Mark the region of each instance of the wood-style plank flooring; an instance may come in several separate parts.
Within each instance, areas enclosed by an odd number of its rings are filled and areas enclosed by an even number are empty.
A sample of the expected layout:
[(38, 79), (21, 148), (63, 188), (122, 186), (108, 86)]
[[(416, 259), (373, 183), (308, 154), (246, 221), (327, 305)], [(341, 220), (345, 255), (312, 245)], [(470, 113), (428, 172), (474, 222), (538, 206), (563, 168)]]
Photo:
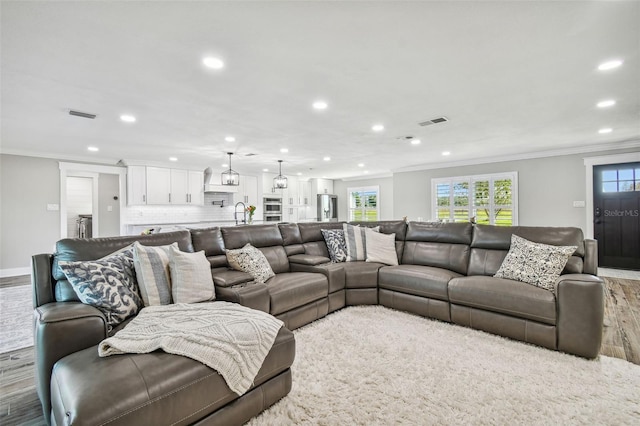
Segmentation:
[[(606, 289), (605, 314), (603, 340), (601, 351), (602, 355), (619, 358), (640, 365), (640, 281), (621, 278), (605, 278)], [(46, 425), (35, 389), (34, 366), (34, 355), (33, 346), (0, 355), (0, 425), (24, 425), (33, 426)], [(29, 277), (22, 277), (21, 279), (11, 278), (10, 285), (5, 282), (5, 278), (0, 279), (0, 287), (15, 285), (27, 285), (31, 282)]]

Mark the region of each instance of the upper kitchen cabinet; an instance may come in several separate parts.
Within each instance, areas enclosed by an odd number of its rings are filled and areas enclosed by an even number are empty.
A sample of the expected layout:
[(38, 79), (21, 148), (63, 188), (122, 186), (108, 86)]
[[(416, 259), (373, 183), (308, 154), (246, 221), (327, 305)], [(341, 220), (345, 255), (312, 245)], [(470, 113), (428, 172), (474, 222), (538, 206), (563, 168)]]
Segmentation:
[(241, 175), (238, 188), (238, 192), (234, 194), (234, 203), (242, 202), (247, 206), (251, 205), (258, 206), (258, 178), (254, 176)]
[(299, 205), (306, 206), (311, 205), (311, 187), (312, 185), (310, 180), (302, 181), (301, 179), (298, 183), (298, 189)]
[(311, 188), (312, 197), (315, 198), (317, 194), (333, 194), (334, 187), (333, 180), (327, 179), (313, 179), (311, 183), (312, 187)]
[(128, 205), (204, 205), (203, 184), (203, 172), (169, 168), (142, 166), (129, 166), (127, 178), (128, 200)]
[(146, 182), (146, 166), (129, 166), (127, 169), (127, 205), (143, 205), (147, 203)]

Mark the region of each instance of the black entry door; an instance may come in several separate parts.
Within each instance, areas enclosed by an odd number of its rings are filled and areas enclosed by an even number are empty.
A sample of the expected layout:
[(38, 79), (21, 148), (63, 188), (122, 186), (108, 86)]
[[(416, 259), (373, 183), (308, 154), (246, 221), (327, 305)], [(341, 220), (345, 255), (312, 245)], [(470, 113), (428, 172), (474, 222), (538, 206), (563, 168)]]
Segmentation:
[(623, 164), (594, 166), (594, 235), (598, 243), (598, 256), (599, 266), (608, 267), (640, 270), (640, 163), (627, 163)]

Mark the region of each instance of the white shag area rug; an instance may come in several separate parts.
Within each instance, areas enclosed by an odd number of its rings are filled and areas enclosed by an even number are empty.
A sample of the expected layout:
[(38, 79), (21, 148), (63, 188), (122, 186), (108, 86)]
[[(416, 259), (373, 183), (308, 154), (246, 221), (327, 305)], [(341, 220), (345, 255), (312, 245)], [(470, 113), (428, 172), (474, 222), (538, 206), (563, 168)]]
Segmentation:
[(640, 367), (623, 360), (601, 356), (594, 360), (588, 360), (511, 340), (479, 331), (424, 318), (378, 306), (348, 307), (295, 331), (296, 357), (293, 367), (293, 388), (289, 395), (251, 421), (250, 425), (312, 424), (316, 425), (465, 424), (563, 424), (607, 424), (611, 425), (640, 424)]

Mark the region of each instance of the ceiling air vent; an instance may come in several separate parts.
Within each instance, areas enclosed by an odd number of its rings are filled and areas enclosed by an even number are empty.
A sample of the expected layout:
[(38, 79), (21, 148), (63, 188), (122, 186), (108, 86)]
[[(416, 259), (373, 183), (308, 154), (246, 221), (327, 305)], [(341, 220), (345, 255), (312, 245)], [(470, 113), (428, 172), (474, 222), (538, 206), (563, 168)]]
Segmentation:
[(258, 155), (254, 153), (248, 153), (244, 155), (248, 157)]
[(69, 110), (69, 115), (76, 116), (84, 118), (93, 119), (95, 119), (97, 115), (95, 114), (87, 113), (73, 110)]
[(421, 126), (427, 126), (435, 124), (437, 124), (449, 121), (449, 119), (445, 117), (439, 117), (433, 119), (418, 123)]

